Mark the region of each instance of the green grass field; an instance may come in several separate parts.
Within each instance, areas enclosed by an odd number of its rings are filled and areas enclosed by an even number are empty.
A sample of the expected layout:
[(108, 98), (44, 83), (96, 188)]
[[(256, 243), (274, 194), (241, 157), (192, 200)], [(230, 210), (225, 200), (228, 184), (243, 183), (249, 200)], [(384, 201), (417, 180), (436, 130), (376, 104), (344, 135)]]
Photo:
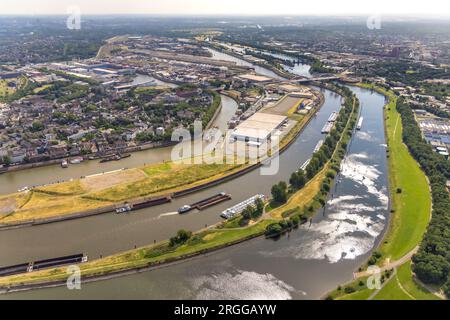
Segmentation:
[(412, 250), (420, 243), (425, 232), (430, 218), (431, 210), (431, 196), (428, 182), (424, 173), (416, 162), (412, 157), (402, 139), (402, 125), (400, 115), (396, 109), (396, 102), (394, 98), (387, 106), (385, 110), (386, 122), (386, 128), (389, 152), (389, 157), (388, 161), (389, 169), (389, 178), (391, 198), (391, 204), (393, 210), (390, 227), (388, 232), (379, 250), (383, 254), (384, 258), (389, 258), (392, 260), (397, 260)]
[(374, 300), (439, 300), (439, 298), (415, 282), (412, 275), (411, 266), (411, 261), (409, 261), (397, 269), (397, 274), (392, 277), (389, 281), (379, 292), (374, 298)]

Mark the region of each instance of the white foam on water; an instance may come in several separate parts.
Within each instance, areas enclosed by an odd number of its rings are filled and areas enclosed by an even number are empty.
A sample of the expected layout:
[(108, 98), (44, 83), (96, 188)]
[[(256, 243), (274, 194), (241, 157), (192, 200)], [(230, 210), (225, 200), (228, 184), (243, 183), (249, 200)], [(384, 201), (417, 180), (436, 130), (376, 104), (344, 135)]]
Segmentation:
[(167, 212), (169, 213), (164, 213), (159, 215), (158, 218), (163, 217), (176, 215), (180, 214), (177, 212)]
[(360, 255), (367, 253), (373, 247), (376, 237), (383, 231), (384, 223), (368, 215), (356, 214), (343, 211), (339, 211), (334, 213), (328, 214), (327, 218), (315, 224), (300, 226), (305, 232), (303, 236), (290, 239), (290, 244), (282, 249), (275, 252), (261, 252), (262, 255), (280, 257), (292, 257), (296, 259), (304, 259), (327, 260), (331, 263), (336, 263), (343, 259), (354, 259)]
[[(269, 299), (278, 300), (285, 300), (292, 299), (291, 293), (297, 291), (296, 289), (269, 273), (261, 274), (254, 272), (238, 270), (235, 274), (226, 272), (209, 276), (204, 276), (198, 277), (192, 280), (192, 285), (195, 292), (195, 299), (206, 300), (221, 300), (225, 299), (238, 300), (265, 300)], [(300, 291), (301, 294), (306, 295), (305, 292)]]
[(362, 140), (363, 140), (367, 141), (372, 142), (376, 140), (377, 139), (370, 134), (370, 133), (362, 131), (357, 131), (356, 137)]
[(353, 154), (346, 157), (342, 163), (341, 174), (344, 177), (354, 181), (356, 183), (367, 188), (367, 192), (377, 197), (380, 202), (387, 207), (388, 197), (386, 193), (385, 188), (379, 190), (376, 186), (376, 182), (379, 177), (382, 173), (377, 169), (375, 165), (367, 165), (357, 159), (366, 159), (369, 157), (364, 153), (359, 154)]
[(355, 200), (363, 199), (365, 197), (354, 195), (345, 195), (332, 199), (327, 202), (329, 206), (330, 205), (334, 205), (344, 201), (348, 201)]
[(326, 260), (331, 263), (336, 263), (344, 259), (354, 259), (359, 256), (368, 252), (373, 247), (375, 239), (373, 238), (364, 238), (343, 234), (336, 233), (334, 236), (324, 235), (318, 239), (321, 241), (313, 241), (302, 244), (299, 248), (298, 252), (296, 252), (295, 257), (296, 259)]
[[(384, 214), (387, 208), (387, 193), (385, 187), (377, 188), (376, 182), (382, 173), (373, 165), (368, 165), (360, 161), (370, 158), (364, 153), (350, 155), (344, 159), (342, 167), (341, 175), (365, 189), (365, 195), (343, 195), (328, 201), (326, 208), (326, 217), (317, 223), (300, 226), (305, 232), (299, 237), (292, 237), (286, 247), (276, 252), (260, 252), (265, 255), (284, 257), (293, 257), (297, 259), (305, 259), (326, 260), (331, 263), (336, 263), (344, 259), (353, 259), (370, 251), (376, 240), (383, 230), (385, 222)], [(371, 199), (378, 200), (379, 205), (370, 205), (365, 201)]]

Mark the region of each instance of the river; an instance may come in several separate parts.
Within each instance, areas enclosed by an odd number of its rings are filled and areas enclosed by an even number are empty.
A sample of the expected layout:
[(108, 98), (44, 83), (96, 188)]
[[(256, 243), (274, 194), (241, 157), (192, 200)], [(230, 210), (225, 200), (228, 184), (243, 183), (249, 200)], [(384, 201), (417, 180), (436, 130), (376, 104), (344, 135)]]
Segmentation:
[[(301, 76), (308, 78), (312, 77), (310, 70), (311, 66), (303, 63), (293, 57), (286, 54), (272, 52), (263, 50), (262, 53), (284, 60), (290, 61), (294, 63), (293, 67), (287, 65), (283, 65), (283, 68), (288, 72)], [(213, 58), (217, 58), (223, 60), (236, 62), (238, 66), (239, 65), (254, 67), (255, 68), (255, 72), (261, 74), (278, 79), (282, 79), (281, 77), (272, 71), (262, 67), (254, 65), (248, 62), (220, 52), (212, 49), (207, 49), (213, 54)], [(235, 46), (223, 43), (220, 44), (224, 46), (230, 50), (233, 50), (241, 54), (245, 54), (245, 49), (242, 47)], [(252, 48), (254, 51), (260, 51), (257, 49)]]
[[(369, 90), (351, 87), (362, 103), (363, 128), (355, 134), (349, 146), (342, 170), (324, 211), (317, 214), (310, 225), (305, 225), (276, 241), (259, 238), (215, 253), (161, 269), (120, 278), (82, 285), (82, 290), (69, 291), (64, 287), (25, 292), (2, 296), (1, 299), (44, 298), (75, 298), (196, 299), (316, 299), (338, 284), (351, 279), (352, 272), (366, 259), (381, 237), (389, 217), (387, 206), (387, 176), (382, 107), (384, 103), (384, 97)], [(320, 132), (330, 113), (338, 110), (342, 102), (339, 96), (324, 89), (325, 102), (322, 108), (295, 141), (280, 157), (280, 170), (276, 176), (262, 176), (258, 170), (213, 188), (178, 199), (171, 203), (123, 215), (110, 214), (42, 226), (0, 232), (0, 264), (4, 265), (80, 252), (87, 253), (91, 259), (104, 255), (132, 248), (134, 244), (141, 245), (165, 238), (175, 233), (180, 227), (195, 230), (219, 220), (218, 215), (222, 210), (256, 193), (269, 193), (272, 184), (285, 179), (310, 156), (316, 144), (323, 136)], [(220, 191), (232, 193), (233, 200), (202, 211), (180, 216), (173, 212), (180, 206)]]

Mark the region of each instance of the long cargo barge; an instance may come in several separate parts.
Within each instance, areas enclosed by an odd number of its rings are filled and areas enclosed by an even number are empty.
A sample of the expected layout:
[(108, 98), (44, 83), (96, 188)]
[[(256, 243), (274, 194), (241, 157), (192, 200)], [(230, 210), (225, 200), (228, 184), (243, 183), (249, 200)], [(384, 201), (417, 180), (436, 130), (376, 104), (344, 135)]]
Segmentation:
[(328, 122), (335, 122), (337, 118), (338, 115), (339, 114), (335, 111), (331, 113), (328, 119)]
[(100, 161), (100, 163), (103, 163), (113, 161), (118, 161), (125, 158), (131, 157), (131, 154), (127, 153), (128, 154), (116, 154), (109, 156), (103, 157)]
[(314, 149), (313, 152), (314, 153), (318, 152), (322, 146), (324, 142), (324, 140), (319, 140)]
[(194, 203), (190, 205), (186, 205), (178, 209), (179, 214), (188, 212), (194, 209), (202, 210), (217, 204), (231, 199), (231, 195), (225, 193), (225, 192), (221, 192), (212, 196), (202, 200)]
[(133, 210), (137, 210), (145, 208), (162, 204), (167, 203), (171, 201), (171, 197), (169, 196), (163, 196), (155, 198), (154, 198), (132, 203), (127, 203), (115, 209), (116, 213), (121, 213), (128, 212)]
[(24, 273), (47, 268), (56, 267), (73, 264), (79, 264), (77, 263), (87, 262), (87, 256), (83, 254), (76, 254), (74, 255), (64, 256), (60, 257), (42, 260), (10, 266), (0, 268), (0, 277), (7, 276)]
[(321, 133), (325, 133), (328, 134), (331, 130), (333, 126), (333, 122), (327, 122), (324, 126), (321, 131)]
[(310, 162), (311, 160), (311, 158), (307, 160), (300, 166), (300, 170), (301, 168), (304, 172), (306, 169), (306, 168)]

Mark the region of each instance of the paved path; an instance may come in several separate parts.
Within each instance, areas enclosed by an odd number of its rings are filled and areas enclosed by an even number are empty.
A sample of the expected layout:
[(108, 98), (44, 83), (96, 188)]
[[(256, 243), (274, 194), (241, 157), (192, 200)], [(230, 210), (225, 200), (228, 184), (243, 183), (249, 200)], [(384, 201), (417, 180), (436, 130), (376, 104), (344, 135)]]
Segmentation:
[(385, 280), (384, 282), (380, 288), (375, 290), (367, 299), (368, 300), (373, 300), (373, 299), (387, 283), (391, 281), (392, 277), (396, 277), (397, 271), (395, 267), (394, 270), (394, 271), (390, 278)]
[[(411, 259), (414, 254), (418, 252), (419, 246), (416, 246), (414, 249), (409, 252), (404, 256), (396, 261), (390, 262), (379, 268), (380, 272), (384, 272), (384, 271), (393, 269), (402, 265)], [(362, 277), (369, 276), (373, 274), (373, 272), (369, 271), (361, 271), (363, 272), (359, 272), (353, 273), (354, 280), (355, 279)]]

